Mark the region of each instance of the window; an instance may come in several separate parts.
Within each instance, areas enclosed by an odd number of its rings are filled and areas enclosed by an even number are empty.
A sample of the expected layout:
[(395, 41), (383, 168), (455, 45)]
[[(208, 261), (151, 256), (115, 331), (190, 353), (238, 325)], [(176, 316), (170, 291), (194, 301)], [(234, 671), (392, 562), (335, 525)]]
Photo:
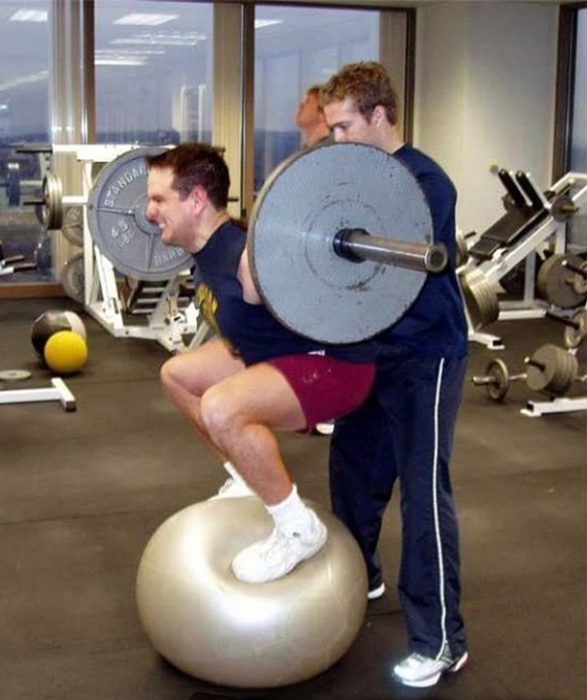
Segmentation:
[(3, 49), (0, 64), (0, 238), (4, 258), (22, 257), (26, 261), (38, 261), (38, 269), (12, 274), (0, 274), (0, 284), (11, 284), (24, 282), (52, 280), (51, 243), (36, 215), (39, 208), (26, 204), (27, 200), (40, 198), (43, 177), (48, 165), (47, 153), (26, 153), (17, 147), (26, 144), (49, 143), (49, 98), (50, 14), (51, 2), (47, 0), (27, 3), (26, 7), (19, 1), (4, 0), (0, 5), (0, 45)]
[[(572, 102), (569, 153), (569, 169), (576, 172), (587, 173), (587, 8), (577, 9), (576, 28), (575, 61), (573, 73), (574, 77), (574, 83), (571, 87)], [(568, 226), (569, 248), (579, 254), (587, 254), (587, 215), (583, 214), (572, 217)]]
[(573, 98), (572, 102), (573, 106), (571, 122), (570, 170), (587, 173), (587, 8), (577, 10), (576, 52), (575, 56)]
[(139, 1), (114, 2), (107, 0), (97, 0), (95, 11), (95, 77), (97, 142), (102, 143), (177, 143), (188, 140), (211, 141), (212, 72), (212, 3), (159, 2)]
[(254, 185), (256, 191), (260, 188), (268, 175), (277, 164), (300, 147), (300, 136), (295, 125), (295, 116), (300, 99), (311, 85), (323, 82), (346, 63), (362, 60), (379, 60), (380, 53), (379, 40), (380, 13), (376, 11), (335, 8), (298, 8), (257, 5), (255, 16), (255, 162)]

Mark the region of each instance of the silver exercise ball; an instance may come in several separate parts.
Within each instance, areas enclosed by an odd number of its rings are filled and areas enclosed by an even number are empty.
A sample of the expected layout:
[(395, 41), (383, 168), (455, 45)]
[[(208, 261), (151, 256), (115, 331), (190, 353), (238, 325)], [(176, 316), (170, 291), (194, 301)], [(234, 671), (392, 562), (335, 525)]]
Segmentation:
[(356, 638), (364, 618), (367, 602), (367, 580), (363, 559), (357, 544), (345, 527), (331, 514), (311, 503), (328, 527), (329, 537), (326, 545), (317, 555), (302, 563), (283, 579), (267, 583), (252, 584), (239, 581), (231, 571), (231, 561), (240, 550), (271, 532), (273, 523), (260, 500), (254, 497), (208, 500), (188, 507), (168, 518), (156, 531), (143, 553), (137, 576), (137, 603), (142, 624), (155, 649), (180, 670), (200, 679), (216, 684), (246, 688), (269, 688), (303, 681), (327, 669), (342, 657)]

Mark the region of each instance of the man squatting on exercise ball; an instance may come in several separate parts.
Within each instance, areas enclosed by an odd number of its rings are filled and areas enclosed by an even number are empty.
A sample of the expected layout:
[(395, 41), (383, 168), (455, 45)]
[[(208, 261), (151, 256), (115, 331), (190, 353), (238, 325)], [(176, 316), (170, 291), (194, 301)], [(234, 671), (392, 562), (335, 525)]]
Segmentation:
[(161, 383), (178, 409), (185, 415), (202, 439), (220, 455), (232, 477), (219, 496), (241, 495), (256, 491), (276, 524), (270, 536), (238, 552), (232, 563), (234, 575), (243, 581), (259, 583), (281, 578), (301, 562), (316, 554), (327, 540), (327, 529), (313, 510), (303, 503), (284, 463), (274, 431), (310, 431), (316, 423), (343, 416), (358, 407), (365, 400), (374, 382), (374, 344), (370, 342), (339, 346), (325, 344), (306, 339), (285, 328), (269, 313), (254, 287), (248, 264), (245, 231), (231, 220), (226, 210), (230, 182), (228, 168), (216, 149), (205, 144), (187, 143), (146, 159), (149, 170), (147, 218), (159, 226), (163, 244), (181, 247), (193, 256), (196, 300), (204, 316), (219, 334), (197, 348), (170, 358), (161, 368)]

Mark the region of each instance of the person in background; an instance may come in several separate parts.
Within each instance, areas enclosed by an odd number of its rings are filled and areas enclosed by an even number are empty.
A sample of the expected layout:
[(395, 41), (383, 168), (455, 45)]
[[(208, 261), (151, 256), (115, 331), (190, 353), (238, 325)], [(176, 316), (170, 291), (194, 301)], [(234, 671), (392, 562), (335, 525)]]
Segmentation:
[[(320, 96), (321, 86), (317, 84), (308, 88), (299, 104), (295, 118), (295, 123), (301, 134), (302, 148), (311, 148), (330, 141), (330, 133), (325, 118), (323, 109), (320, 100)], [(314, 433), (322, 435), (331, 435), (334, 428), (334, 421), (319, 422), (314, 428)]]
[(395, 483), (399, 480), (402, 524), (402, 550), (398, 589), (407, 627), (410, 653), (392, 669), (395, 678), (404, 685), (419, 687), (433, 686), (443, 673), (461, 670), (468, 658), (464, 626), (460, 611), (459, 539), (449, 471), (457, 413), (460, 402), (467, 359), (467, 326), (455, 268), (456, 253), (455, 220), (456, 191), (448, 176), (431, 158), (402, 140), (397, 124), (398, 102), (385, 67), (372, 61), (346, 65), (323, 85), (321, 99), (327, 123), (335, 142), (356, 142), (379, 148), (392, 155), (412, 173), (421, 187), (430, 208), (435, 242), (445, 244), (451, 262), (442, 274), (429, 276), (418, 298), (397, 323), (377, 336), (377, 370), (374, 391), (358, 410), (335, 423), (330, 452), (330, 488), (334, 513), (347, 525), (359, 543), (368, 568), (370, 600), (382, 596), (385, 588), (377, 547), (383, 516)]
[(324, 113), (320, 100), (321, 85), (314, 85), (307, 89), (302, 100), (300, 101), (295, 118), (295, 123), (301, 134), (302, 148), (309, 148), (328, 141), (330, 133), (325, 120)]

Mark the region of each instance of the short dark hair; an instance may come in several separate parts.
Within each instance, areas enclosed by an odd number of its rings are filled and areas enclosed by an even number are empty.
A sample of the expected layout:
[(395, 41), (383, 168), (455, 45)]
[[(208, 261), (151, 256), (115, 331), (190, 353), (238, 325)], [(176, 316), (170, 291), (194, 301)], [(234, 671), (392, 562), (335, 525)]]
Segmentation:
[(193, 142), (181, 144), (174, 148), (166, 150), (160, 154), (145, 157), (147, 168), (171, 168), (173, 175), (173, 189), (179, 192), (181, 199), (185, 199), (191, 192), (195, 186), (202, 186), (207, 193), (212, 205), (218, 209), (223, 209), (227, 207), (230, 184), (230, 177), (228, 168), (218, 148), (202, 143)]
[(397, 124), (398, 108), (398, 100), (397, 95), (392, 86), (388, 72), (382, 64), (370, 61), (346, 64), (324, 84), (321, 91), (321, 101), (324, 106), (335, 101), (341, 101), (348, 97), (353, 99), (359, 112), (369, 120), (375, 108), (380, 105), (385, 109), (388, 121), (393, 125)]

